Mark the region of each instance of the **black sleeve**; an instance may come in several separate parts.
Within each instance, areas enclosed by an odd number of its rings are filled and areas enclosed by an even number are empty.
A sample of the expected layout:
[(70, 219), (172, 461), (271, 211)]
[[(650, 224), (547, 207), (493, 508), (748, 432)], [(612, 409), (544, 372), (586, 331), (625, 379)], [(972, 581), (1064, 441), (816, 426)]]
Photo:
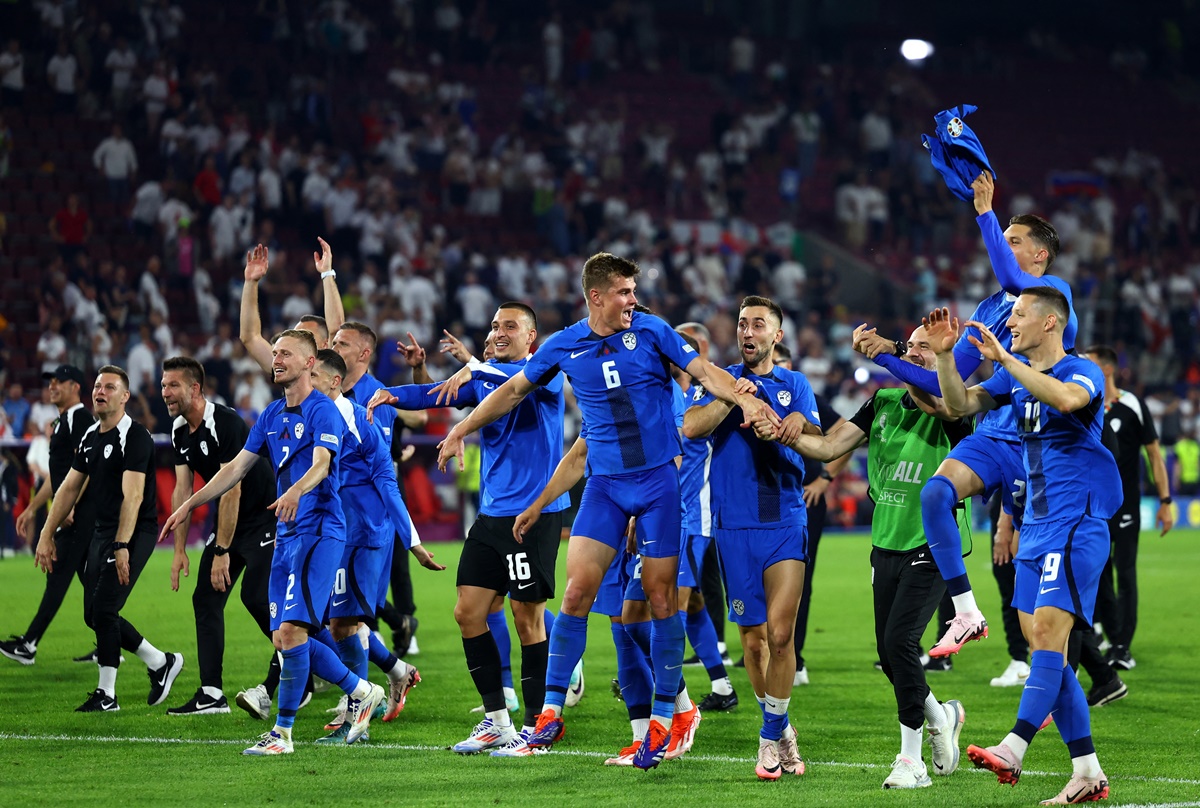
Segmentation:
[(1137, 403), (1140, 409), (1141, 420), (1141, 444), (1146, 445), (1150, 444), (1158, 440), (1158, 434), (1151, 414), (1142, 399), (1138, 398)]
[(188, 465), (186, 457), (182, 452), (180, 446), (182, 430), (187, 430), (187, 425), (185, 424), (173, 430), (171, 434), (172, 442), (172, 455), (174, 466), (184, 466)]
[(842, 417), (831, 406), (828, 401), (824, 396), (814, 394), (821, 423), (822, 430), (826, 435), (833, 427), (833, 425)]
[(154, 463), (154, 450), (153, 439), (145, 428), (139, 424), (129, 430), (123, 455), (123, 471), (130, 471), (141, 472), (152, 476), (155, 470)]
[(869, 437), (871, 433), (871, 427), (875, 417), (874, 394), (860, 408), (858, 412), (848, 420), (849, 422), (862, 431), (869, 441)]
[(83, 441), (82, 439), (76, 449), (72, 462), (72, 468), (86, 475), (89, 474), (88, 453), (83, 450)]
[(70, 429), (72, 444), (77, 453), (83, 437), (95, 421), (88, 410), (84, 409), (75, 410), (71, 420)]
[(241, 452), (245, 445), (249, 430), (245, 423), (234, 410), (225, 408), (217, 408), (214, 420), (217, 433), (215, 437), (219, 445), (219, 462), (223, 464), (230, 462)]

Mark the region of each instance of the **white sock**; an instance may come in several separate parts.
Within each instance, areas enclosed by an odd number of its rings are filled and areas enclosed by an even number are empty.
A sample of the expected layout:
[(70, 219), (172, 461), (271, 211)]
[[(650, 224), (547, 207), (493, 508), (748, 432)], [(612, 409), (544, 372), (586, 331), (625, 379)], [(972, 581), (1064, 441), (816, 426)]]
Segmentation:
[(507, 709), (502, 709), (497, 711), (489, 711), (485, 715), (492, 720), (495, 725), (501, 728), (512, 727), (512, 721)]
[(978, 608), (972, 591), (970, 590), (962, 594), (952, 596), (952, 601), (957, 613), (972, 612), (977, 612)]
[(677, 693), (675, 703), (675, 710), (677, 713), (686, 712), (691, 709), (691, 701), (686, 687), (682, 687)]
[(652, 715), (650, 721), (657, 723), (665, 729), (669, 731), (672, 725), (673, 716), (666, 716)]
[(517, 698), (516, 692), (515, 688), (509, 687), (503, 687), (503, 692), (506, 700), (516, 700)]
[(639, 719), (631, 719), (631, 725), (633, 737), (635, 741), (644, 739), (648, 732), (650, 719), (645, 718)]
[(365, 698), (371, 693), (371, 684), (366, 678), (361, 678), (358, 684), (351, 693), (347, 694), (350, 698), (360, 700)]
[(931, 727), (941, 729), (947, 722), (947, 718), (945, 710), (942, 704), (938, 701), (931, 691), (927, 696), (923, 705), (924, 716)]
[(1102, 771), (1096, 754), (1092, 753), (1078, 757), (1072, 759), (1073, 769), (1074, 775), (1093, 779), (1099, 777)]
[(535, 731), (536, 727), (532, 725), (522, 725), (521, 732), (526, 734), (526, 735), (530, 734)]
[(115, 697), (115, 684), (117, 676), (117, 667), (99, 666), (99, 674), (98, 689), (103, 690), (108, 697)]
[(908, 758), (914, 762), (922, 762), (922, 746), (923, 732), (921, 727), (915, 728), (910, 728), (902, 724), (900, 725), (901, 735), (901, 755)]
[(1021, 762), (1028, 749), (1028, 742), (1011, 732), (1003, 739), (1002, 743), (1007, 745), (1013, 752), (1016, 756), (1019, 762)]
[(726, 643), (718, 641), (717, 645), (717, 649), (720, 655), (723, 657), (727, 654), (727, 648)]
[(385, 672), (390, 681), (396, 681), (401, 679), (408, 675), (409, 665), (402, 660), (398, 659), (396, 665), (390, 670)]
[(782, 716), (787, 714), (789, 703), (790, 705), (790, 696), (786, 698), (778, 698), (767, 694), (763, 700), (766, 713), (770, 715), (778, 715)]
[(363, 623), (358, 623), (357, 634), (364, 650), (369, 649), (370, 641), (370, 629)]
[(166, 655), (148, 642), (144, 638), (136, 651), (136, 655), (145, 663), (150, 670), (156, 670), (160, 669), (166, 665)]
[(562, 705), (553, 705), (548, 703), (544, 703), (541, 712), (551, 711), (556, 718), (561, 717), (564, 709)]
[(292, 728), (286, 728), (277, 725), (273, 728), (275, 733), (276, 733), (289, 742), (291, 741), (291, 736)]
[(727, 676), (712, 680), (712, 692), (718, 695), (725, 696), (731, 695), (733, 691), (730, 680)]
[(219, 699), (223, 697), (223, 692), (221, 688), (209, 686), (203, 686), (201, 689), (206, 695), (213, 699)]

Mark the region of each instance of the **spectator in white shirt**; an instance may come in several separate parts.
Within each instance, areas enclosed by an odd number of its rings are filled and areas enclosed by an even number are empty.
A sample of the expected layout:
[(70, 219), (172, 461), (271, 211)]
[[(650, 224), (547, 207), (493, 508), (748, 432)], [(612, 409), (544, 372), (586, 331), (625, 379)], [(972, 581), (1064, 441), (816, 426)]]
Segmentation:
[(222, 205), (213, 209), (209, 221), (209, 232), (212, 256), (215, 262), (222, 262), (238, 253), (238, 229), (239, 221), (235, 211), (236, 199), (232, 194), (226, 194)]
[(169, 320), (169, 313), (165, 297), (161, 288), (162, 265), (161, 260), (158, 256), (151, 256), (147, 261), (146, 268), (139, 279), (139, 297), (142, 309), (147, 312), (158, 311), (165, 319)]
[(885, 105), (881, 102), (865, 115), (860, 123), (860, 132), (861, 144), (870, 166), (874, 169), (886, 168), (889, 162), (890, 152), (892, 141), (892, 129)]
[(144, 239), (150, 239), (154, 234), (158, 220), (159, 213), (163, 206), (165, 199), (162, 185), (153, 179), (143, 183), (135, 193), (131, 217), (136, 233)]
[(142, 88), (148, 128), (151, 133), (158, 131), (158, 125), (160, 117), (165, 109), (170, 93), (170, 81), (168, 75), (166, 63), (159, 59), (155, 64), (152, 74), (145, 79)]
[(49, 61), (47, 65), (47, 73), (48, 81), (55, 93), (55, 110), (61, 113), (75, 112), (77, 87), (77, 82), (79, 71), (77, 60), (69, 50), (65, 39), (59, 41), (56, 53)]
[(750, 36), (748, 27), (743, 27), (737, 36), (731, 40), (729, 48), (729, 67), (735, 93), (740, 97), (744, 98), (749, 94), (756, 60), (756, 45)]
[(20, 108), (23, 104), (24, 90), (24, 56), (22, 52), (20, 43), (15, 37), (8, 41), (7, 49), (0, 56), (0, 106)]
[(105, 69), (110, 73), (112, 101), (117, 110), (124, 110), (130, 100), (130, 91), (133, 75), (138, 65), (138, 58), (124, 37), (117, 39), (117, 44), (109, 53), (105, 61)]
[(555, 12), (551, 18), (544, 26), (542, 32), (542, 39), (545, 57), (545, 76), (547, 85), (554, 86), (558, 84), (561, 78), (563, 63), (563, 32), (560, 13)]
[(282, 179), (276, 164), (276, 160), (273, 156), (259, 171), (257, 181), (258, 200), (260, 211), (265, 215), (269, 217), (278, 213), (282, 205), (283, 186)]
[(195, 215), (188, 205), (182, 201), (172, 192), (157, 212), (157, 222), (162, 231), (163, 238), (165, 243), (171, 243), (176, 239), (181, 220), (191, 220)]
[(313, 304), (307, 286), (302, 282), (298, 282), (293, 285), (292, 292), (284, 301), (281, 312), (282, 319), (286, 322), (297, 322), (301, 317), (313, 313)]
[(461, 308), (463, 323), (470, 331), (475, 332), (488, 329), (496, 304), (494, 297), (486, 287), (479, 283), (476, 275), (473, 271), (469, 271), (464, 276), (463, 283), (456, 293), (456, 300)]
[(52, 315), (49, 319), (47, 330), (40, 337), (36, 347), (37, 359), (42, 363), (42, 373), (53, 372), (58, 366), (66, 361), (68, 345), (62, 333), (62, 319), (57, 315)]
[(49, 385), (43, 385), (42, 390), (42, 398), (32, 406), (27, 422), (27, 430), (37, 434), (44, 434), (46, 426), (52, 424), (59, 416), (58, 407), (49, 401), (50, 390)]
[(126, 367), (129, 379), (129, 391), (134, 396), (153, 390), (156, 385), (156, 378), (159, 370), (149, 325), (144, 324), (140, 327), (136, 343), (129, 350)]
[(240, 198), (245, 192), (249, 194), (248, 201), (252, 206), (256, 200), (256, 171), (253, 161), (253, 154), (249, 149), (242, 152), (238, 164), (229, 175), (228, 192)]
[(93, 161), (96, 168), (100, 170), (108, 182), (110, 199), (118, 205), (123, 205), (129, 197), (131, 182), (136, 175), (138, 167), (137, 157), (132, 144), (124, 135), (120, 124), (114, 124), (110, 136), (100, 143), (93, 155)]

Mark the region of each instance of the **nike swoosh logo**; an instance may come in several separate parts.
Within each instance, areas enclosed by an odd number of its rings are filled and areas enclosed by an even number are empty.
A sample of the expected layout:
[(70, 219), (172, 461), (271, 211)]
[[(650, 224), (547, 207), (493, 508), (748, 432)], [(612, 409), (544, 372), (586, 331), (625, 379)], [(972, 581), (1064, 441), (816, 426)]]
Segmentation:
[(115, 558), (109, 558), (107, 561), (107, 563), (115, 563)]
[(340, 601), (334, 601), (332, 605), (334, 606), (338, 606), (342, 605), (347, 602), (348, 602), (348, 599), (344, 599)]
[(644, 545), (647, 546), (657, 542), (657, 540), (649, 540), (644, 542)]
[(518, 590), (523, 590), (535, 584), (531, 581), (530, 583), (522, 584), (518, 586)]
[(1088, 791), (1090, 787), (1086, 785), (1073, 795), (1067, 795), (1067, 804), (1072, 804), (1076, 803), (1078, 799)]
[(269, 435), (273, 435), (278, 434), (277, 431), (272, 431), (267, 433)]
[(955, 642), (959, 643), (963, 642), (966, 637), (973, 633), (971, 630), (967, 630), (960, 636), (956, 637)]
[(260, 542), (260, 547), (264, 547), (268, 545), (276, 543), (274, 539), (270, 539), (270, 540), (262, 542)]
[(551, 653), (548, 654), (549, 657), (554, 657), (556, 656), (561, 657), (565, 657), (565, 654)]
[(586, 348), (585, 350), (577, 352), (572, 352), (570, 355), (572, 359), (576, 358), (588, 352)]
[(286, 606), (285, 607), (285, 611), (295, 607), (298, 604), (290, 604)]
[(1120, 523), (1120, 527), (1127, 527), (1134, 523), (1134, 518), (1130, 515), (1122, 516)]
[(910, 566), (915, 566), (921, 564), (927, 564), (931, 562), (927, 561), (915, 561), (910, 564)]
[(1062, 587), (1052, 587), (1054, 588), (1047, 589), (1043, 588), (1039, 590), (1039, 594), (1047, 594), (1051, 592), (1056, 591)]
[(668, 670), (674, 670), (682, 668), (682, 664), (679, 665), (673, 666), (668, 665), (666, 668)]

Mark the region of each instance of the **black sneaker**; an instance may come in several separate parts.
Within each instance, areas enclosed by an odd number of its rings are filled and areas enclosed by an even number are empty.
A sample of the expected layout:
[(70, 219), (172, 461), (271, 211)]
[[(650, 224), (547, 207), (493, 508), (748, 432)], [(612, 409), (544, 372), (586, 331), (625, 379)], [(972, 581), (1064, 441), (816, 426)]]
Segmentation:
[(1107, 661), (1110, 666), (1126, 670), (1131, 670), (1137, 665), (1127, 646), (1115, 645), (1109, 649), (1107, 656)]
[(74, 711), (79, 712), (112, 712), (119, 711), (120, 708), (115, 697), (110, 697), (101, 689), (97, 689), (90, 693), (86, 701)]
[(698, 655), (694, 654), (692, 656), (684, 660), (682, 664), (685, 666), (702, 666), (703, 664)]
[(874, 669), (879, 671), (883, 671), (883, 665), (881, 661), (877, 659), (873, 664)]
[(1106, 684), (1093, 686), (1087, 693), (1087, 702), (1089, 707), (1099, 707), (1123, 698), (1127, 695), (1128, 690), (1126, 685), (1119, 676), (1115, 676), (1112, 680)]
[(413, 636), (419, 627), (419, 620), (412, 615), (401, 615), (400, 624), (393, 632), (393, 651), (397, 657), (402, 658), (406, 655), (411, 644)]
[(184, 660), (182, 654), (165, 653), (166, 663), (159, 669), (147, 671), (150, 682), (150, 688), (147, 701), (150, 706), (160, 705), (167, 697), (176, 678), (182, 670)]
[(94, 647), (90, 652), (84, 654), (73, 658), (71, 662), (78, 663), (90, 663), (94, 664), (97, 663), (97, 651)]
[(923, 669), (927, 672), (944, 672), (952, 670), (952, 660), (948, 657), (931, 658), (927, 662), (923, 663)]
[(225, 714), (231, 713), (226, 697), (222, 695), (216, 698), (210, 697), (201, 687), (190, 700), (180, 707), (170, 708), (166, 711), (168, 715), (192, 715)]
[(8, 640), (0, 642), (0, 654), (26, 666), (35, 664), (36, 647), (25, 641), (23, 636), (14, 635)]
[(733, 664), (733, 667), (738, 668), (746, 668), (745, 660), (745, 656), (742, 656), (738, 661)]
[(708, 694), (697, 704), (702, 714), (711, 711), (728, 711), (737, 708), (739, 701), (735, 690), (728, 695), (720, 695), (714, 692)]

